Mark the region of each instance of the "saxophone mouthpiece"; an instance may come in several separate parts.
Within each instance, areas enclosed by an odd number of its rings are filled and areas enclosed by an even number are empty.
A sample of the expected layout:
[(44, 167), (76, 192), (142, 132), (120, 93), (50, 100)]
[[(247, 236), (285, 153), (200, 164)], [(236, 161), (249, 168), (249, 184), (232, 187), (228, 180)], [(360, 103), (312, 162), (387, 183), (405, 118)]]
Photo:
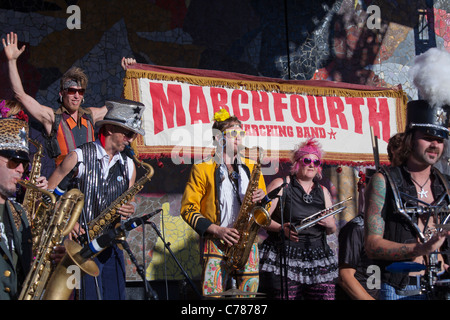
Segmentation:
[(130, 147), (132, 146), (126, 145), (124, 151), (127, 156), (131, 158), (134, 158), (135, 154), (133, 149)]

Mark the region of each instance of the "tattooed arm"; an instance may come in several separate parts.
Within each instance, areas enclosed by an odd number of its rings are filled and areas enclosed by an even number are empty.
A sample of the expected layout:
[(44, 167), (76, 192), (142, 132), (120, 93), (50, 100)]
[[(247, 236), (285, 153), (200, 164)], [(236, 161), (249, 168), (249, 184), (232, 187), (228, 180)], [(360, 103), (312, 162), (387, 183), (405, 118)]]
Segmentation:
[(439, 248), (445, 240), (445, 234), (437, 235), (424, 244), (420, 243), (416, 243), (406, 244), (394, 242), (383, 238), (385, 222), (381, 214), (385, 202), (386, 194), (386, 184), (384, 176), (379, 172), (372, 177), (367, 189), (365, 211), (365, 249), (368, 256), (372, 259), (390, 260), (392, 261), (409, 260), (429, 253)]

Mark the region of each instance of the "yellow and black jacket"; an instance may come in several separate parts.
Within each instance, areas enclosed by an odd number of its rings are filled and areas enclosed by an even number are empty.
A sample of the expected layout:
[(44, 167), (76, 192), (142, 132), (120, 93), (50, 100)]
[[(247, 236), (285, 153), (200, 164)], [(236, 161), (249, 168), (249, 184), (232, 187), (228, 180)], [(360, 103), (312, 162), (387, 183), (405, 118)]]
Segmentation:
[[(220, 181), (219, 168), (219, 164), (215, 162), (213, 158), (209, 160), (193, 165), (191, 171), (182, 199), (181, 206), (181, 216), (200, 236), (204, 236), (206, 229), (212, 224), (220, 224), (219, 189)], [(254, 167), (255, 162), (246, 158), (242, 158), (243, 167), (250, 175)], [(260, 175), (259, 184), (259, 188), (267, 192), (263, 175)]]

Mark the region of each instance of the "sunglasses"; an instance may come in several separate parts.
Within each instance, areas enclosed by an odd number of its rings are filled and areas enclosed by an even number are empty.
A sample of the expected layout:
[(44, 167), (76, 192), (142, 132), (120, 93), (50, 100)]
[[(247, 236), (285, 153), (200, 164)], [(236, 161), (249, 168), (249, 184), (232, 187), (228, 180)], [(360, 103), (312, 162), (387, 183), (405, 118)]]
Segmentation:
[(69, 89), (66, 89), (68, 94), (70, 95), (74, 95), (78, 92), (79, 95), (83, 96), (85, 92), (85, 89), (67, 88)]
[(233, 129), (231, 130), (225, 130), (224, 133), (227, 137), (235, 138), (239, 136), (242, 138), (244, 138), (246, 133), (244, 130), (239, 130)]
[(16, 169), (21, 163), (23, 166), (24, 170), (27, 170), (29, 166), (29, 161), (13, 158), (6, 158), (6, 165), (8, 169)]
[(313, 163), (314, 167), (319, 167), (321, 165), (321, 161), (318, 159), (313, 160), (310, 158), (303, 158), (303, 164), (306, 166), (311, 165), (309, 164)]
[(116, 127), (116, 128), (115, 132), (123, 134), (125, 137), (130, 138), (128, 139), (135, 138), (137, 135), (138, 134), (134, 132), (121, 127)]

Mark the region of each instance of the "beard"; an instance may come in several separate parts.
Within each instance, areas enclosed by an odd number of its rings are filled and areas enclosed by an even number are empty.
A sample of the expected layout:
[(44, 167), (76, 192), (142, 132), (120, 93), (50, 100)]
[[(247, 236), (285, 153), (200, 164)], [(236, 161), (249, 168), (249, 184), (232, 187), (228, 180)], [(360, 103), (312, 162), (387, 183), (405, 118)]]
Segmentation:
[(4, 186), (5, 185), (0, 185), (0, 193), (3, 197), (8, 198), (12, 197), (14, 196), (16, 192), (16, 188), (12, 189), (10, 189)]

